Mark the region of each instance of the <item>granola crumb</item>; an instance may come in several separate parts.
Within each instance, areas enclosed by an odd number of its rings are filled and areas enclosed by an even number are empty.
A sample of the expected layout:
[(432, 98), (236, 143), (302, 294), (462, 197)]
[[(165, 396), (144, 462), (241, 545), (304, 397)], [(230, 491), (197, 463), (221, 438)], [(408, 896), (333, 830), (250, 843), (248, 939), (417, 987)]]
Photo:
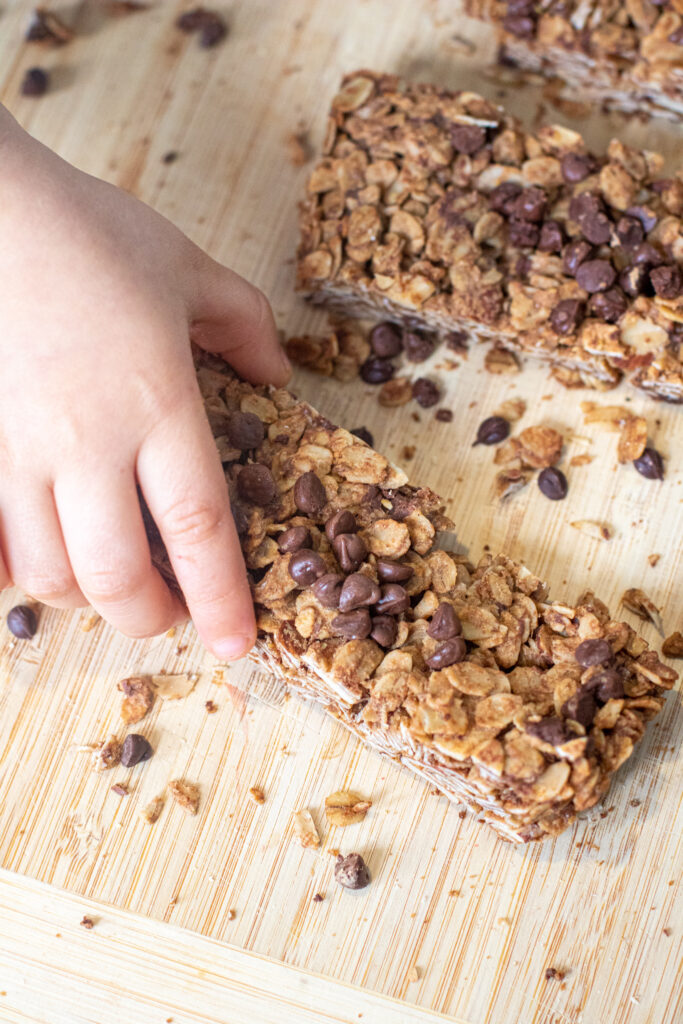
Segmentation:
[(165, 804), (165, 800), (163, 796), (157, 796), (144, 807), (140, 812), (141, 818), (150, 825), (156, 823), (161, 814)]
[(566, 976), (566, 970), (561, 970), (551, 966), (546, 969), (545, 974), (545, 980), (552, 980), (563, 981)]
[(356, 793), (348, 791), (337, 791), (325, 798), (325, 811), (328, 822), (332, 825), (343, 827), (363, 821), (372, 804), (370, 800), (365, 800)]
[(629, 801), (630, 806), (636, 808), (640, 806), (642, 802), (641, 800), (634, 798)]
[(166, 638), (170, 639), (174, 639), (176, 635), (177, 631), (176, 627), (174, 626), (169, 629), (165, 634)]
[(683, 658), (683, 635), (680, 631), (676, 631), (665, 639), (662, 647), (662, 651), (665, 656), (672, 658)]
[(594, 460), (594, 456), (585, 453), (573, 456), (570, 460), (569, 463), (571, 467), (578, 467), (589, 464)]
[(415, 983), (419, 981), (421, 976), (419, 967), (416, 965), (412, 965), (409, 969), (406, 977), (408, 983)]
[(205, 709), (208, 714), (213, 714), (218, 711), (218, 707), (213, 700), (207, 700), (205, 703)]
[(312, 900), (313, 902), (318, 903), (323, 902), (325, 898), (324, 894), (318, 892), (313, 896)]
[(194, 816), (198, 813), (200, 798), (200, 792), (197, 784), (180, 779), (169, 781), (168, 788), (171, 796), (177, 804), (188, 813)]
[(575, 529), (598, 541), (607, 541), (611, 539), (614, 534), (613, 528), (608, 524), (590, 520), (578, 520), (571, 521), (569, 525)]
[(643, 620), (652, 622), (663, 637), (664, 631), (661, 615), (659, 610), (645, 592), (639, 588), (629, 588), (622, 595), (621, 602), (625, 607)]
[(293, 166), (298, 167), (303, 166), (312, 158), (313, 152), (309, 141), (307, 132), (303, 131), (290, 133), (286, 139), (286, 146), (290, 162)]
[(658, 563), (662, 557), (660, 553), (652, 553), (647, 558), (648, 562), (651, 567), (655, 567)]
[(667, 927), (663, 927), (662, 930), (663, 934), (667, 937), (670, 937), (672, 933), (671, 929)]
[(94, 926), (95, 923), (93, 919), (85, 915), (80, 922), (80, 925), (87, 930), (91, 930)]
[(118, 689), (125, 695), (121, 705), (120, 716), (125, 725), (135, 724), (144, 719), (151, 709), (155, 700), (155, 690), (151, 681), (146, 677), (139, 676), (123, 679), (118, 684)]
[(254, 802), (258, 804), (263, 804), (265, 801), (265, 796), (263, 790), (259, 787), (254, 787), (249, 788), (249, 794)]
[(121, 783), (117, 783), (110, 787), (112, 792), (117, 795), (121, 797), (128, 796), (130, 792), (126, 784)]
[(402, 458), (407, 461), (411, 460), (414, 458), (416, 451), (416, 446), (412, 445), (404, 446), (402, 450)]
[(294, 813), (294, 828), (302, 847), (316, 849), (320, 846), (320, 837), (310, 812), (304, 808)]
[(236, 911), (233, 909), (229, 909), (227, 912), (227, 919), (230, 921), (234, 920), (236, 916)]
[(109, 770), (115, 767), (120, 763), (122, 751), (122, 742), (115, 736), (111, 736), (106, 740), (102, 741), (96, 745), (92, 751), (92, 762), (94, 770), (98, 772)]
[(86, 632), (90, 632), (101, 620), (101, 616), (96, 613), (92, 613), (85, 616), (82, 620), (80, 626), (81, 631)]

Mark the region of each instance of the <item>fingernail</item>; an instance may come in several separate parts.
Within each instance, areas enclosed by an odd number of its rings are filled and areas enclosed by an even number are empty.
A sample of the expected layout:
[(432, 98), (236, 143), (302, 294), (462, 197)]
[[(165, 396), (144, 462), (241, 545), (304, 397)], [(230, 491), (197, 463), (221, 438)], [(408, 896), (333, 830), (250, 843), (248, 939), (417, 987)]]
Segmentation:
[(250, 650), (253, 645), (253, 638), (243, 634), (236, 634), (225, 638), (212, 644), (213, 651), (219, 659), (229, 661), (236, 660), (244, 656)]
[(280, 354), (280, 360), (282, 371), (287, 377), (291, 376), (292, 370), (291, 364), (289, 359), (284, 349), (282, 348), (279, 350)]

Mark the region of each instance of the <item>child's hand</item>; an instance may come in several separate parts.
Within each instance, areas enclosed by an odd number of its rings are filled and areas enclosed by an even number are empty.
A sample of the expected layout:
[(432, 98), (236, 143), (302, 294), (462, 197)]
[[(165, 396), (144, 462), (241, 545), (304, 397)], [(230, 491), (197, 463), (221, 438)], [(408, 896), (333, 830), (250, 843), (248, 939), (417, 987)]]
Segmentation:
[(159, 634), (185, 615), (152, 565), (136, 490), (138, 483), (162, 535), (193, 619), (205, 643), (220, 657), (236, 658), (251, 648), (256, 634), (252, 604), (221, 466), (203, 408), (191, 360), (189, 338), (222, 355), (248, 380), (284, 384), (289, 373), (267, 300), (255, 287), (209, 258), (169, 222), (124, 192), (79, 172), (26, 135), (0, 107), (0, 589), (12, 581), (40, 601), (60, 608), (90, 604), (117, 628), (132, 636)]

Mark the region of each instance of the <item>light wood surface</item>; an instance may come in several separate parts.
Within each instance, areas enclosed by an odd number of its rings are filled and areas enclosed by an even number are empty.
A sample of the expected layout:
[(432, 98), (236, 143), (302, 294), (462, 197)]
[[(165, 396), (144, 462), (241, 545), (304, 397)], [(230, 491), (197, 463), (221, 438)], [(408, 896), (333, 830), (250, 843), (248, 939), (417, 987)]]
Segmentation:
[[(150, 919), (130, 926), (153, 957), (165, 943), (185, 960), (176, 980), (169, 971), (155, 996), (164, 1008), (166, 982), (180, 1001), (190, 962), (223, 957), (213, 940), (230, 944), (225, 964), (254, 964), (256, 955), (330, 978), (329, 997), (353, 985), (476, 1024), (674, 1024), (683, 1014), (681, 979), (682, 722), (675, 693), (604, 803), (556, 841), (520, 849), (508, 846), (420, 783), (367, 751), (316, 710), (289, 699), (247, 666), (220, 667), (202, 653), (189, 626), (175, 637), (133, 643), (100, 623), (85, 633), (88, 615), (43, 611), (36, 640), (16, 645), (0, 628), (0, 865), (19, 874), (0, 885), (1, 967), (52, 991), (62, 947), (65, 967), (91, 946), (128, 966), (108, 979), (95, 957), (83, 973), (113, 1002), (135, 971), (134, 957), (120, 946), (127, 911)], [(293, 296), (291, 258), (296, 242), (296, 202), (307, 170), (289, 163), (285, 138), (303, 126), (318, 145), (327, 105), (342, 71), (364, 65), (480, 90), (530, 119), (537, 113), (538, 91), (501, 87), (480, 72), (485, 47), (466, 59), (457, 37), (481, 38), (482, 30), (460, 16), (457, 2), (419, 0), (245, 0), (229, 5), (232, 33), (224, 45), (209, 53), (171, 27), (180, 4), (159, 2), (143, 13), (112, 19), (94, 2), (73, 8), (80, 36), (58, 52), (27, 47), (20, 41), (30, 3), (6, 3), (0, 22), (0, 98), (34, 134), (85, 169), (130, 189), (171, 218), (197, 242), (266, 289), (282, 327), (295, 332), (325, 321)], [(554, 596), (573, 599), (589, 585), (616, 610), (624, 588), (641, 585), (662, 610), (667, 633), (682, 627), (680, 549), (683, 530), (683, 413), (620, 389), (605, 396), (561, 390), (537, 367), (508, 378), (485, 374), (478, 351), (446, 378), (453, 423), (436, 424), (431, 413), (379, 409), (374, 393), (296, 374), (296, 390), (341, 424), (372, 428), (378, 446), (448, 498), (461, 543), (477, 558), (485, 544), (521, 559), (552, 582)], [(566, 459), (586, 451), (596, 456), (590, 465), (568, 469), (570, 495), (563, 503), (548, 503), (533, 484), (504, 507), (494, 503), (492, 452), (469, 446), (479, 421), (512, 395), (528, 401), (524, 426), (544, 422), (562, 428), (568, 438)], [(201, 671), (197, 688), (185, 701), (160, 706), (142, 726), (157, 750), (153, 760), (130, 774), (132, 796), (119, 798), (109, 788), (130, 773), (93, 774), (82, 746), (119, 729), (117, 679), (159, 669)], [(616, 464), (616, 436), (582, 424), (582, 398), (625, 403), (648, 418), (652, 440), (667, 458), (667, 480), (657, 485)], [(112, 924), (55, 947), (39, 920), (82, 905), (81, 896), (111, 904)], [(682, 137), (672, 126), (594, 117), (584, 126), (595, 145), (615, 134), (674, 155)], [(141, 822), (137, 811), (171, 779), (182, 775), (201, 784), (202, 802), (197, 819), (168, 804), (154, 827)], [(374, 801), (365, 823), (342, 831), (324, 825), (324, 797), (347, 784)], [(332, 848), (364, 853), (374, 884), (359, 895), (339, 891), (332, 880)], [(55, 91), (37, 102), (18, 97), (23, 70), (38, 63), (55, 68)], [(302, 850), (293, 838), (292, 811), (309, 806), (324, 837), (322, 852)], [(106, 1020), (103, 1009), (81, 1017), (51, 1016), (36, 1002), (14, 1003), (10, 1020)], [(578, 518), (608, 522), (616, 533), (606, 544), (591, 540), (567, 525)], [(230, 968), (192, 983), (239, 1000)], [(363, 1020), (431, 1020), (372, 1003)], [(146, 975), (135, 992), (150, 1000), (148, 1016), (120, 1015), (119, 1019), (163, 1020)], [(315, 1019), (348, 1020), (351, 1002)], [(12, 960), (5, 920), (22, 936)], [(568, 972), (564, 983), (544, 979), (549, 965)], [(34, 885), (30, 878), (70, 891), (78, 900)], [(302, 1015), (314, 1012), (290, 979)], [(267, 795), (261, 807), (248, 797), (255, 784)], [(177, 1020), (241, 1019), (191, 1015), (191, 1006)], [(0, 599), (3, 615), (19, 596), (11, 592)], [(272, 965), (268, 991), (278, 993), (279, 975)], [(160, 159), (169, 149), (180, 153), (172, 165)], [(402, 456), (405, 445), (417, 446), (411, 462)], [(644, 623), (643, 634), (656, 643), (655, 629)], [(218, 713), (206, 715), (207, 699), (216, 701)], [(186, 930), (165, 932), (159, 921)]]

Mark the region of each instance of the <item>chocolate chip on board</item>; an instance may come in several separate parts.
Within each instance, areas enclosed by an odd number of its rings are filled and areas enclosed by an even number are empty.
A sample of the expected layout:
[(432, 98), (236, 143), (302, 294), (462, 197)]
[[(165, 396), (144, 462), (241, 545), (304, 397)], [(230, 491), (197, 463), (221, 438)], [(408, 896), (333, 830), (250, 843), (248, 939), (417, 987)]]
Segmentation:
[(353, 890), (359, 890), (367, 887), (370, 882), (370, 873), (361, 855), (354, 853), (345, 856), (339, 855), (335, 863), (334, 876), (337, 883), (342, 887)]
[(11, 633), (18, 639), (31, 639), (35, 634), (37, 630), (37, 618), (35, 612), (31, 607), (24, 605), (17, 605), (10, 609), (7, 615), (7, 626)]
[(457, 636), (442, 643), (430, 657), (426, 659), (426, 664), (433, 670), (437, 671), (464, 660), (467, 652), (465, 640), (461, 636)]
[(447, 602), (442, 602), (437, 608), (433, 615), (427, 630), (428, 635), (436, 640), (443, 641), (448, 640), (461, 634), (462, 630), (462, 626), (459, 618), (455, 612), (451, 604)]
[(538, 484), (539, 488), (544, 495), (551, 500), (561, 500), (565, 498), (568, 492), (568, 484), (565, 475), (558, 469), (554, 467), (547, 467), (540, 472), (538, 479)]
[(657, 450), (651, 447), (646, 447), (641, 456), (633, 461), (634, 466), (639, 473), (648, 479), (655, 480), (663, 480), (664, 476), (664, 465), (662, 456)]
[(322, 557), (316, 552), (309, 549), (301, 549), (293, 554), (290, 559), (288, 569), (290, 577), (300, 586), (309, 586), (327, 572), (327, 567)]
[(389, 615), (379, 615), (372, 617), (370, 637), (382, 647), (389, 648), (393, 646), (396, 641), (398, 633), (398, 623), (396, 619)]
[(150, 759), (153, 754), (153, 750), (150, 744), (146, 738), (139, 734), (131, 733), (126, 736), (123, 742), (120, 762), (123, 766), (128, 768), (133, 767), (139, 763)]
[(491, 416), (484, 420), (480, 425), (478, 429), (476, 439), (473, 446), (480, 444), (489, 445), (497, 444), (504, 440), (509, 436), (510, 430), (510, 423), (501, 416)]
[(413, 331), (406, 331), (403, 336), (403, 344), (406, 357), (408, 361), (416, 363), (422, 362), (429, 358), (433, 352), (435, 345), (434, 341), (426, 335)]
[(376, 357), (370, 357), (360, 366), (360, 375), (363, 381), (369, 384), (381, 384), (391, 379), (395, 372), (395, 368), (391, 362), (387, 359)]
[(41, 97), (47, 92), (49, 85), (49, 73), (40, 67), (34, 67), (26, 70), (22, 80), (20, 92), (23, 96), (30, 97)]
[(339, 614), (332, 620), (331, 625), (332, 630), (338, 635), (346, 637), (348, 639), (366, 639), (370, 634), (372, 626), (369, 610), (366, 608), (361, 608), (350, 612)]
[(613, 654), (610, 645), (605, 639), (597, 638), (590, 638), (583, 641), (578, 646), (575, 653), (575, 658), (578, 664), (585, 668), (599, 665), (607, 663), (613, 660)]
[(437, 410), (435, 414), (435, 419), (440, 422), (452, 422), (453, 418), (453, 413), (450, 409), (442, 408)]
[(367, 576), (360, 573), (353, 573), (346, 578), (342, 587), (339, 604), (339, 608), (342, 613), (350, 612), (362, 607), (373, 605), (379, 600), (381, 593), (380, 586)]
[(310, 531), (305, 527), (300, 525), (288, 528), (280, 534), (277, 540), (278, 547), (281, 553), (292, 553), (305, 548), (310, 548), (312, 541)]
[(440, 392), (436, 384), (427, 378), (420, 377), (415, 380), (412, 386), (412, 396), (419, 405), (424, 408), (428, 408), (438, 403), (440, 396)]
[(354, 533), (340, 534), (333, 539), (332, 546), (336, 558), (344, 572), (355, 572), (367, 557), (367, 548), (361, 537)]
[(318, 515), (326, 504), (327, 498), (324, 486), (315, 472), (308, 471), (298, 478), (294, 485), (293, 494), (295, 504), (298, 509), (308, 515)]
[(257, 415), (249, 412), (236, 411), (231, 413), (228, 422), (227, 431), (230, 444), (239, 450), (244, 451), (256, 448), (263, 442), (265, 435), (264, 425)]
[(383, 358), (391, 358), (396, 356), (402, 351), (403, 345), (400, 329), (394, 324), (390, 322), (383, 322), (374, 326), (370, 333), (369, 339), (371, 347), (376, 356)]
[(361, 426), (353, 429), (349, 432), (370, 446), (374, 446), (374, 438), (370, 431), (365, 427)]
[(399, 563), (384, 559), (378, 559), (376, 567), (377, 575), (381, 582), (386, 583), (402, 583), (409, 579), (413, 574), (411, 565)]
[(237, 479), (237, 489), (241, 498), (250, 503), (262, 507), (268, 505), (278, 497), (278, 490), (271, 472), (267, 466), (257, 463), (242, 466)]

